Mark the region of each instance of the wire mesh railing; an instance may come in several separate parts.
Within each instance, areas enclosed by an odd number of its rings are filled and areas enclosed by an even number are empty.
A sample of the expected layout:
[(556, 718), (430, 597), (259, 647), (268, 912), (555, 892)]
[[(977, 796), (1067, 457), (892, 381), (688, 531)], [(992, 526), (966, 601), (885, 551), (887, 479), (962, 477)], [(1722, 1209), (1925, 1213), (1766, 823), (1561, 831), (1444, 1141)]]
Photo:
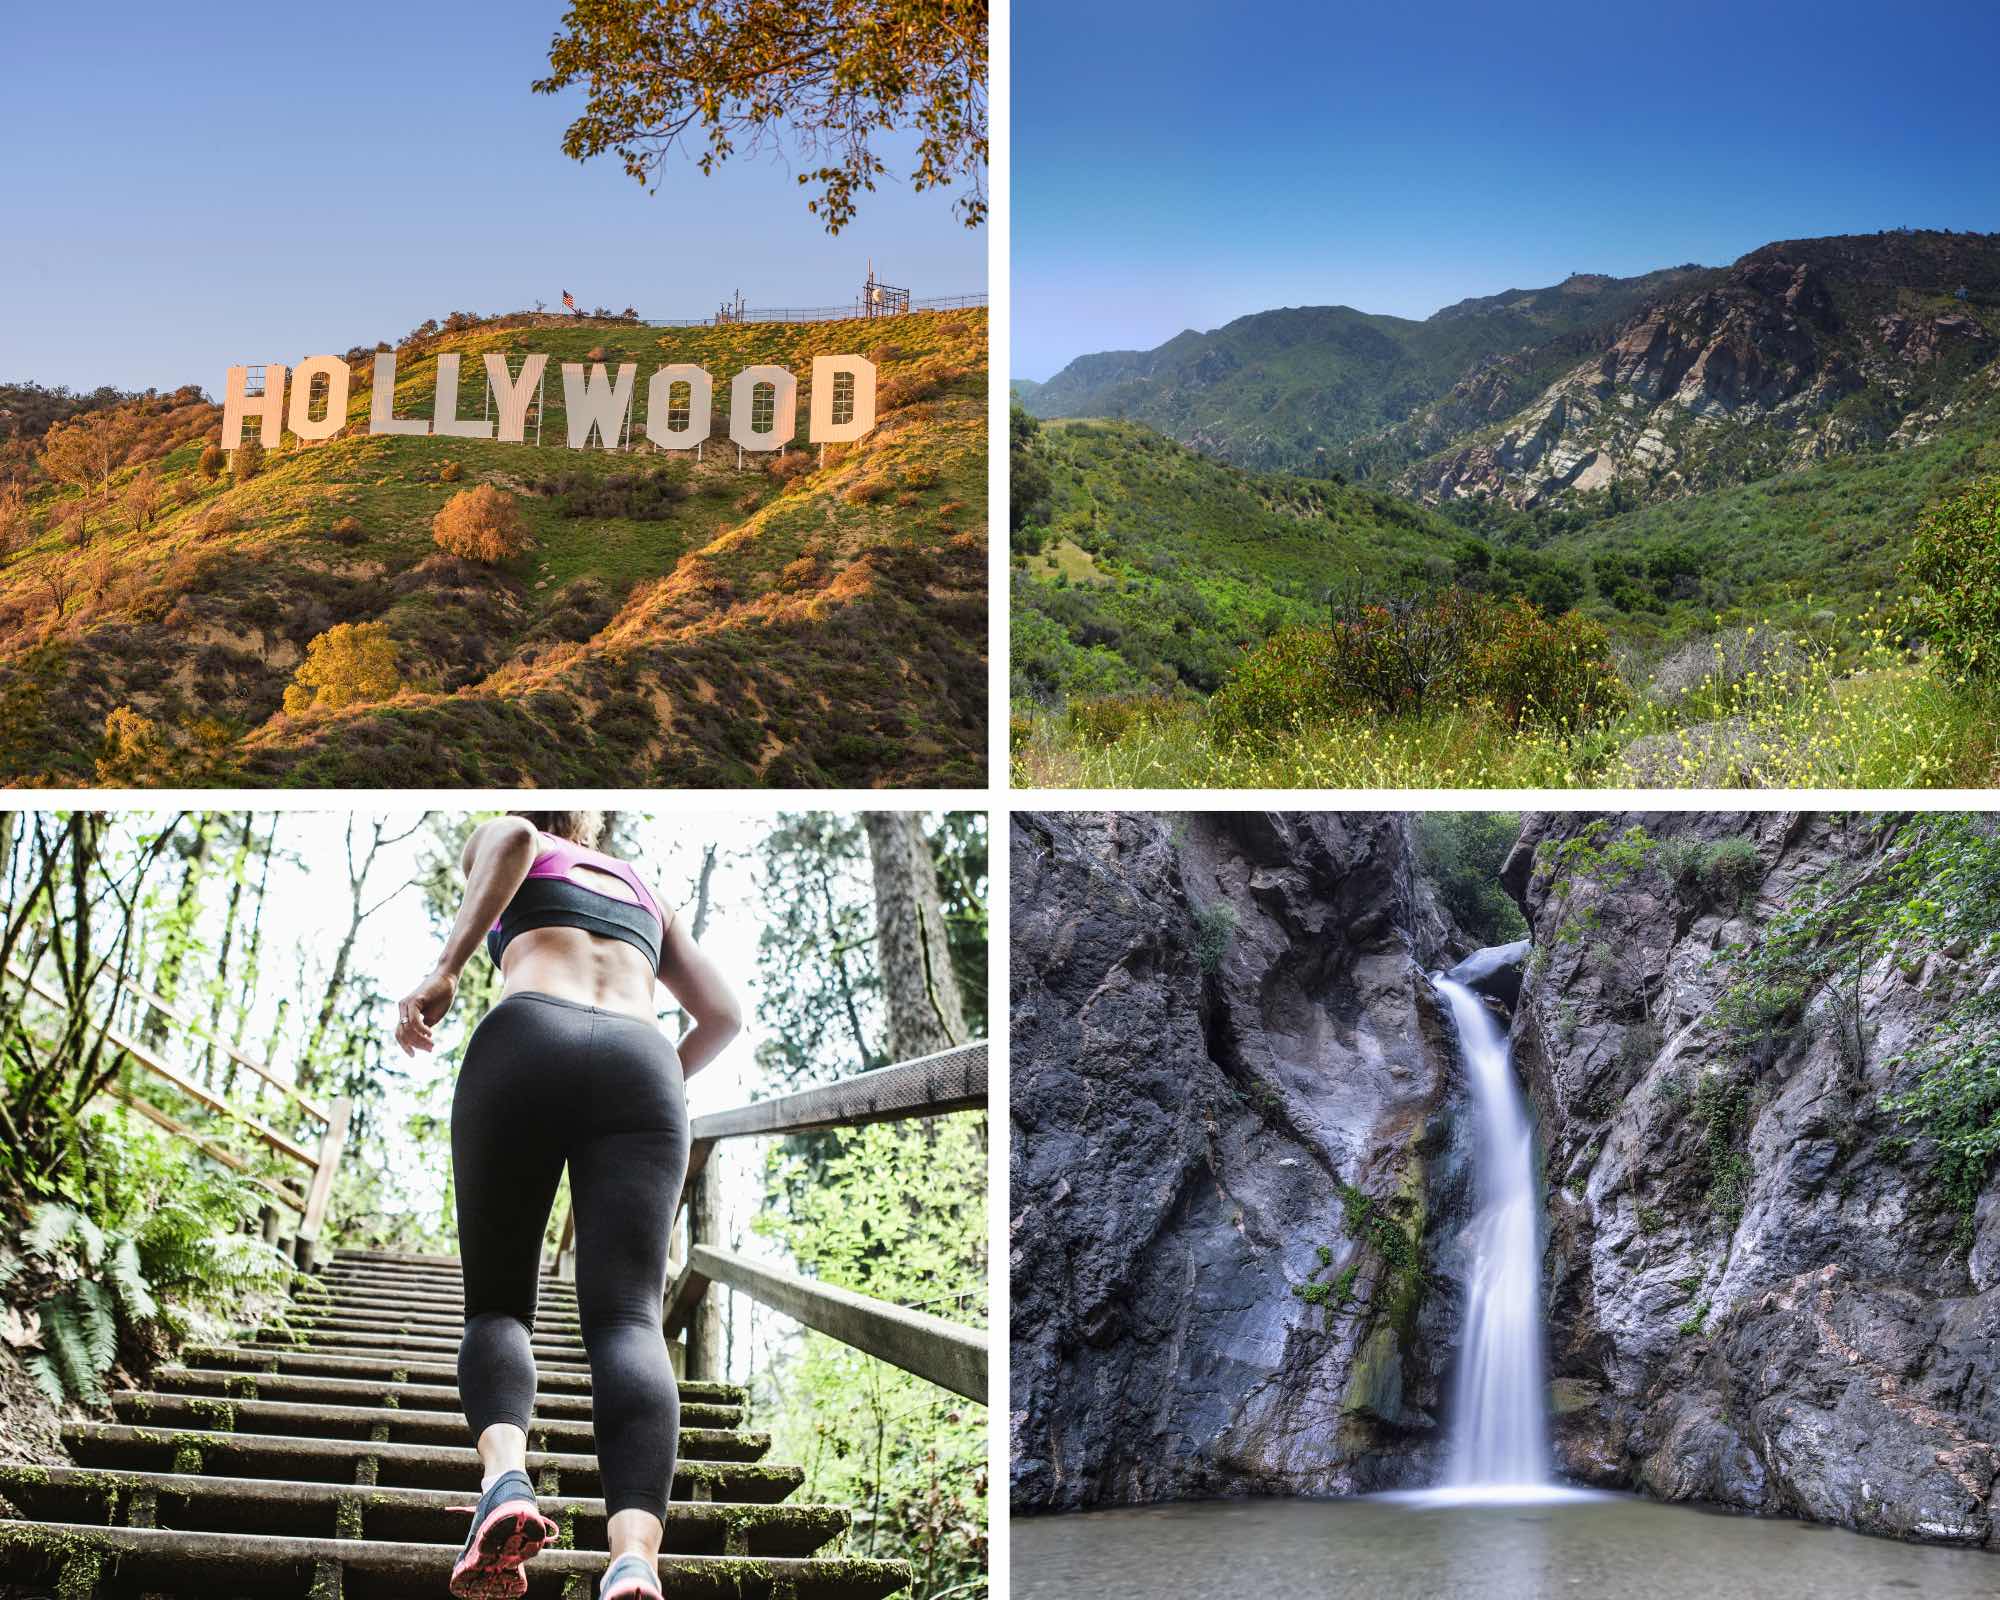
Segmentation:
[(733, 309), (705, 318), (683, 319), (642, 319), (642, 325), (652, 327), (702, 327), (752, 323), (810, 322), (858, 320), (891, 320), (904, 315), (987, 307), (988, 295), (978, 294), (938, 297), (911, 301), (907, 308), (892, 309), (860, 300), (844, 305), (801, 308), (765, 308)]

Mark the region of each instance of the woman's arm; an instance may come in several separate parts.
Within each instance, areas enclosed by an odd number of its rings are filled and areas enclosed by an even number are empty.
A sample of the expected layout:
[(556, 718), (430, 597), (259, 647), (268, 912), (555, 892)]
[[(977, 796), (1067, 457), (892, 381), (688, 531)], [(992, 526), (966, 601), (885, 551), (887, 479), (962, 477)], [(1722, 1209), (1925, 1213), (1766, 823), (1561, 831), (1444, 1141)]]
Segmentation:
[(701, 950), (678, 914), (670, 920), (664, 934), (658, 975), (695, 1024), (677, 1043), (684, 1075), (690, 1076), (714, 1059), (742, 1030), (740, 1002), (720, 970)]
[(539, 851), (536, 829), (522, 817), (504, 816), (479, 825), (468, 839), (460, 863), (468, 881), (461, 906), (433, 971), (399, 1004), (396, 1038), (407, 1054), (434, 1048), (432, 1029), (445, 1016), (455, 996), (458, 975), (527, 876)]

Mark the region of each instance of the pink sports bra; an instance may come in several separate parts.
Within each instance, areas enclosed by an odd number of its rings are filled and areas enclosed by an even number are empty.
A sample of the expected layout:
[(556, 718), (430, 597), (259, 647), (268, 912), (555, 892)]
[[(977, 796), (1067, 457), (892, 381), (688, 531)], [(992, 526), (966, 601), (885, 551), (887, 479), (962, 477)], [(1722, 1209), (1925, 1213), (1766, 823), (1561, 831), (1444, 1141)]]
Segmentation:
[[(487, 950), (498, 967), (508, 944), (521, 933), (543, 927), (568, 927), (627, 942), (645, 954), (653, 970), (658, 969), (667, 918), (650, 889), (628, 863), (543, 832), (540, 836), (543, 847), (518, 890), (487, 935)], [(579, 865), (615, 876), (631, 888), (638, 900), (628, 901), (575, 879), (572, 874)]]

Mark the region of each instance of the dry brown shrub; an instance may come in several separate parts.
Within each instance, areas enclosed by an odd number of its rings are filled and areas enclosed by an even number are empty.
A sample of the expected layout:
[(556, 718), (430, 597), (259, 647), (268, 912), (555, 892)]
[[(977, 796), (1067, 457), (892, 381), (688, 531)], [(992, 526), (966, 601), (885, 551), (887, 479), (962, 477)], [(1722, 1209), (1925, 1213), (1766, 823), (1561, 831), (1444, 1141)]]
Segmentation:
[(454, 495), (433, 519), (434, 540), (441, 549), (464, 559), (495, 565), (523, 553), (532, 541), (513, 496), (490, 485), (481, 485)]
[(859, 478), (846, 489), (845, 498), (853, 504), (873, 504), (885, 498), (891, 491), (891, 485), (886, 478), (877, 476)]

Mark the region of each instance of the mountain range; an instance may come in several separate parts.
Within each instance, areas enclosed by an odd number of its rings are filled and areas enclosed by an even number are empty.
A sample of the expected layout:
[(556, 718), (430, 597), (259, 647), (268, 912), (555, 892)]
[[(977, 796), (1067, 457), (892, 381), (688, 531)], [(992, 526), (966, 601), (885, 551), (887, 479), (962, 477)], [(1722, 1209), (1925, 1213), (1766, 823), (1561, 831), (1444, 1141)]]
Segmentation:
[(1015, 385), (1019, 401), (1040, 418), (1098, 417), (1141, 422), (1205, 454), (1249, 468), (1366, 479), (1432, 504), (1479, 498), (1525, 509), (1595, 495), (1629, 507), (1751, 482), (1833, 456), (1918, 444), (1994, 412), (2000, 394), (2000, 235), (1910, 230), (1769, 243), (1726, 267), (1676, 266), (1626, 279), (1579, 273), (1556, 285), (1467, 299), (1417, 321), (1336, 306), (1275, 309), (1243, 317), (1210, 332), (1185, 331), (1154, 350), (1081, 355), (1044, 383)]

